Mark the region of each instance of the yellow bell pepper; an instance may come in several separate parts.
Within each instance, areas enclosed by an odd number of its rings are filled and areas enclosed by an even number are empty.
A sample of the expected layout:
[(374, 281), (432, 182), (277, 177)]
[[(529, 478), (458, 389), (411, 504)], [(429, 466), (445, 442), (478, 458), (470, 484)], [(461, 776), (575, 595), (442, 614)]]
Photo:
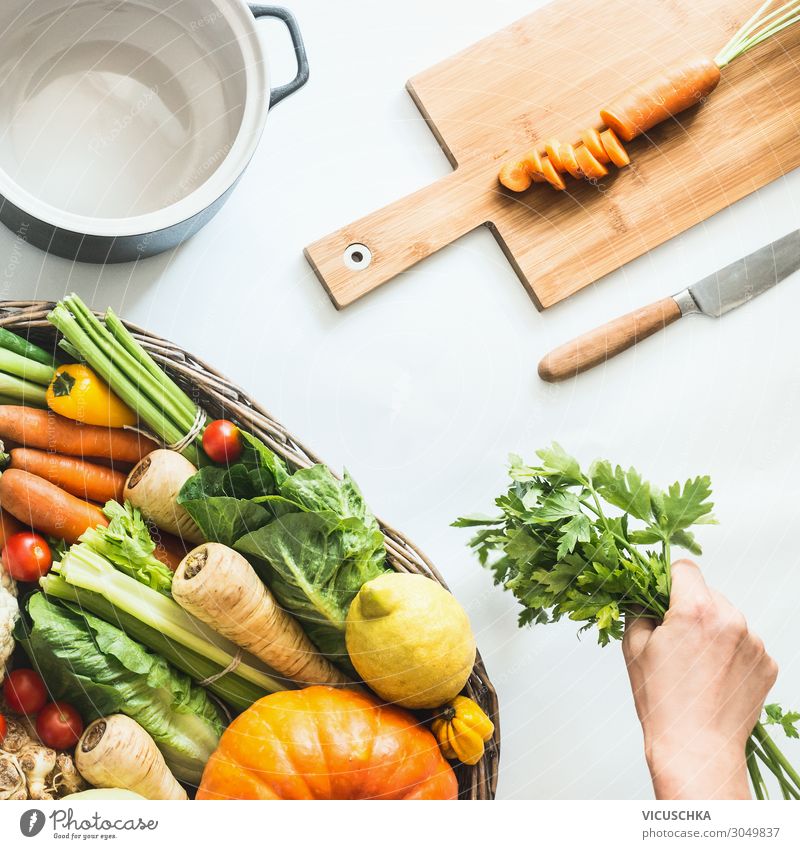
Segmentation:
[(53, 412), (70, 419), (86, 424), (117, 428), (136, 425), (137, 415), (115, 395), (106, 383), (87, 366), (80, 364), (69, 364), (58, 367), (46, 393), (47, 405)]
[(467, 765), (477, 764), (483, 756), (486, 742), (490, 740), (494, 732), (494, 725), (482, 709), (471, 699), (461, 696), (457, 696), (443, 708), (441, 713), (432, 721), (431, 729), (439, 744), (443, 755), (449, 760), (458, 760)]

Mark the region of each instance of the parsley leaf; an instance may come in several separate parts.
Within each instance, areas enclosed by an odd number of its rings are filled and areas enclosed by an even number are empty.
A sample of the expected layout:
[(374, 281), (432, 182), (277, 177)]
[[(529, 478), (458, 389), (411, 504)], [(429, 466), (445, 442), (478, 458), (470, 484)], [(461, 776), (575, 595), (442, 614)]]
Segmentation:
[(662, 618), (669, 604), (671, 546), (680, 546), (697, 555), (702, 551), (690, 529), (693, 525), (713, 522), (710, 480), (702, 476), (662, 491), (645, 480), (635, 468), (626, 469), (599, 459), (584, 473), (578, 460), (557, 444), (537, 452), (538, 463), (528, 464), (516, 454), (510, 458), (510, 486), (495, 502), (501, 514), (498, 518), (464, 517), (453, 524), (476, 531), (470, 543), (482, 565), (492, 570), (495, 580), (513, 593), (522, 605), (520, 624), (547, 623), (566, 617), (581, 624), (581, 630), (596, 627), (601, 645), (622, 637), (624, 613), (634, 610)]

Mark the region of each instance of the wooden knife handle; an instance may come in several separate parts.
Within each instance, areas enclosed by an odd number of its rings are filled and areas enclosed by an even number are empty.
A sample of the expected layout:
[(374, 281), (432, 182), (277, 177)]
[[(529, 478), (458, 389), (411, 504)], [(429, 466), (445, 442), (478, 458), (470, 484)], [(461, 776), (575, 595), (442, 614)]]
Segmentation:
[(570, 378), (595, 366), (626, 350), (681, 318), (681, 309), (671, 296), (645, 307), (634, 311), (589, 332), (553, 350), (539, 363), (538, 372), (541, 379), (548, 382), (557, 382)]

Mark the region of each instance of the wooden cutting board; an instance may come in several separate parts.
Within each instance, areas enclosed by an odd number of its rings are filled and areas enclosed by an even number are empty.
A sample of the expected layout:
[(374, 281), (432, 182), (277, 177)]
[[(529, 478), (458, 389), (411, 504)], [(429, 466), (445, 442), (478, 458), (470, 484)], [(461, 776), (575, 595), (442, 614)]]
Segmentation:
[(488, 225), (539, 308), (548, 307), (800, 165), (800, 24), (723, 69), (723, 82), (705, 103), (627, 145), (634, 165), (610, 174), (600, 185), (571, 181), (565, 194), (537, 184), (526, 194), (514, 195), (500, 188), (496, 175), (503, 160), (542, 145), (549, 136), (576, 142), (580, 128), (599, 125), (599, 110), (638, 81), (694, 52), (714, 57), (761, 0), (559, 0), (412, 79), (407, 87), (456, 170), (439, 181), (310, 245), (305, 254), (338, 309), (342, 308), (478, 226)]

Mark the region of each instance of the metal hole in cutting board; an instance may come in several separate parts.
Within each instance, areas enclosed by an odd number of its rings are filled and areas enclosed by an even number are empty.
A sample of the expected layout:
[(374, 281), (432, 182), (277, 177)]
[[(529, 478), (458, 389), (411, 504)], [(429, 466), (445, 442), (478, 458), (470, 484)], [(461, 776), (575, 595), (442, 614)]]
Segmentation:
[(364, 270), (371, 264), (372, 258), (372, 253), (369, 248), (362, 244), (358, 243), (353, 243), (345, 251), (343, 257), (344, 265), (351, 270), (358, 271)]

